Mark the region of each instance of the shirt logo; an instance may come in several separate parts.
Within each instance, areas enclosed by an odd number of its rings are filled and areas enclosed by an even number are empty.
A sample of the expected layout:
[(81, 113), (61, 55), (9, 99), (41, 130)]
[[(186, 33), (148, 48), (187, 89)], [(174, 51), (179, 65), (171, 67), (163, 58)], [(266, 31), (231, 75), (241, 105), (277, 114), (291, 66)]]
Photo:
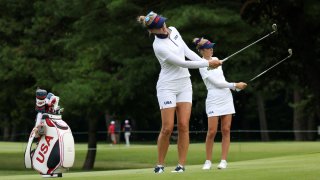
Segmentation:
[(176, 41), (178, 37), (178, 36), (177, 34), (174, 38)]
[(170, 101), (165, 101), (164, 103), (165, 105), (172, 104), (172, 102)]
[(209, 111), (208, 114), (214, 114), (214, 111)]

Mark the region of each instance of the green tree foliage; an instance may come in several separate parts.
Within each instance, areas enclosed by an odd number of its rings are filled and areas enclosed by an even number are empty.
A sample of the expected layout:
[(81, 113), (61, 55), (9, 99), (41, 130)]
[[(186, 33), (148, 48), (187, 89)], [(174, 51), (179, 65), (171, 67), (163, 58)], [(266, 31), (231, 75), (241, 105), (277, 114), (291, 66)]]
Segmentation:
[[(29, 26), (30, 21), (33, 16), (32, 7), (27, 1), (0, 1), (1, 14), (0, 15), (0, 47), (1, 51), (0, 58), (0, 89), (1, 87), (0, 96), (0, 108), (1, 124), (4, 129), (4, 137), (8, 137), (9, 132), (12, 134), (11, 140), (15, 140), (17, 137), (12, 133), (17, 133), (20, 131), (16, 131), (18, 126), (22, 126), (22, 127), (30, 122), (31, 114), (33, 107), (33, 103), (30, 102), (28, 97), (32, 96), (29, 90), (36, 80), (31, 73), (36, 63), (34, 59), (26, 57), (25, 52), (26, 50), (21, 42), (23, 41), (25, 37), (24, 33), (25, 27)], [(25, 8), (29, 10), (24, 11)]]
[[(290, 105), (292, 101), (295, 106), (290, 106), (302, 108), (304, 112), (310, 112), (299, 115), (301, 126), (293, 127), (297, 130), (316, 130), (315, 123), (320, 120), (319, 111), (319, 85), (318, 81), (320, 64), (319, 58), (319, 20), (315, 20), (319, 13), (320, 2), (311, 0), (311, 1), (292, 0), (290, 1), (246, 1), (243, 7), (242, 15), (251, 25), (259, 24), (264, 25), (273, 23), (277, 23), (279, 28), (277, 38), (271, 39), (265, 44), (262, 45), (263, 49), (268, 49), (268, 51), (262, 51), (261, 54), (266, 57), (266, 61), (262, 62), (264, 67), (270, 66), (270, 64), (274, 64), (281, 59), (278, 55), (281, 54), (283, 59), (287, 54), (286, 51), (289, 47), (293, 49), (293, 56), (289, 61), (271, 72), (272, 76), (264, 76), (265, 81), (258, 83), (259, 89), (264, 89), (265, 93), (270, 99), (274, 99), (279, 93), (290, 98), (285, 101)], [(299, 91), (301, 97), (299, 101), (293, 102), (296, 91)]]

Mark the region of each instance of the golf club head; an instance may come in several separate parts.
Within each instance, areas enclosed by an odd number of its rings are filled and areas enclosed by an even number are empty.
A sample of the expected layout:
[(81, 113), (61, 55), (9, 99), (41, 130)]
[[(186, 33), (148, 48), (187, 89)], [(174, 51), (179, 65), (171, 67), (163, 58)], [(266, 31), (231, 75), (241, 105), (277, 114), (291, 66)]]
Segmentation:
[(288, 49), (289, 56), (292, 56), (292, 49)]
[(277, 31), (277, 25), (276, 24), (272, 24), (272, 29), (275, 31)]

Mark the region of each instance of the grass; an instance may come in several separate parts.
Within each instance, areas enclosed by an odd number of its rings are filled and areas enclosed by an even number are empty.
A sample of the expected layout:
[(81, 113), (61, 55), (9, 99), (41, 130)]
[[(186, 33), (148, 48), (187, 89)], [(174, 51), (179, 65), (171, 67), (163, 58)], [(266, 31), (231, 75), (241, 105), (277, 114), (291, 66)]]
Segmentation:
[[(177, 153), (175, 145), (171, 145), (166, 160), (167, 165), (165, 174), (157, 175), (153, 174), (153, 167), (156, 161), (156, 145), (133, 145), (128, 148), (123, 145), (110, 146), (106, 144), (98, 144), (98, 147), (94, 171), (86, 172), (81, 171), (86, 152), (87, 144), (76, 144), (76, 158), (74, 166), (70, 171), (64, 174), (64, 179), (128, 179), (185, 179), (203, 179), (207, 178), (214, 179), (303, 179), (320, 179), (320, 170), (319, 166), (320, 158), (320, 142), (265, 142), (246, 142), (244, 143), (232, 143), (229, 154), (229, 165), (227, 170), (219, 171), (215, 169), (208, 171), (201, 170), (201, 166), (204, 161), (205, 155), (204, 144), (190, 144), (188, 156), (187, 171), (182, 174), (173, 174), (169, 171), (173, 169), (177, 162)], [(35, 171), (25, 169), (23, 163), (23, 154), (26, 143), (16, 143), (0, 142), (0, 179), (42, 179)], [(215, 143), (214, 156), (213, 162), (216, 167), (220, 154), (220, 143)]]

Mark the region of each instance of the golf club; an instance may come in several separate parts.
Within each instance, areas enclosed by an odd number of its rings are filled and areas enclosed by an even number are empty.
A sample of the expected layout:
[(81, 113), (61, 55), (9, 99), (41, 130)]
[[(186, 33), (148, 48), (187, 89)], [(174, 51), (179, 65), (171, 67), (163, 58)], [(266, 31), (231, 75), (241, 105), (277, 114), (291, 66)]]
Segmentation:
[[(277, 31), (277, 26), (278, 25), (274, 24), (272, 26), (273, 31), (269, 33), (261, 38), (250, 44), (234, 53), (227, 57), (222, 60), (221, 61), (221, 62), (225, 62), (226, 61), (233, 56), (237, 54), (251, 46), (262, 40), (266, 38)], [(211, 70), (215, 68), (213, 68), (209, 67), (206, 69)]]
[(277, 63), (272, 66), (261, 73), (257, 75), (248, 81), (251, 82), (256, 79), (270, 70), (284, 61), (292, 56), (292, 49), (288, 49), (288, 51), (289, 55)]

